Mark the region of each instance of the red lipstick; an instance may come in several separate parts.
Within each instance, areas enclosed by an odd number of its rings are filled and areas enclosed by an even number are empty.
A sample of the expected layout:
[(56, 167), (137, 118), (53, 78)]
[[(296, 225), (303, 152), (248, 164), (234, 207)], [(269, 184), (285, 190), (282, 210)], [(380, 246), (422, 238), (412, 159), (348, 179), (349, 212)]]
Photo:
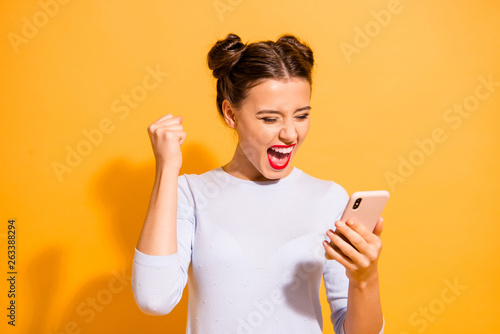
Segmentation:
[(268, 160), (270, 165), (273, 169), (280, 170), (286, 168), (290, 160), (292, 151), (289, 153), (285, 154), (279, 153), (271, 149), (271, 147), (282, 148), (288, 148), (293, 147), (297, 144), (292, 144), (294, 145), (274, 145), (269, 148), (267, 152)]

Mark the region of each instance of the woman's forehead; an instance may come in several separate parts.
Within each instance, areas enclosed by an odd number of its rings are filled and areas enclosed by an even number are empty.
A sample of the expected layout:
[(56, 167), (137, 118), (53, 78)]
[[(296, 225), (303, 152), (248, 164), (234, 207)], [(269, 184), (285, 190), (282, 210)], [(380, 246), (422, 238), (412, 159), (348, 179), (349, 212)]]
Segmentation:
[[(310, 97), (310, 85), (307, 80), (294, 78), (287, 81), (283, 81), (272, 79), (268, 79), (251, 89), (250, 90), (245, 101), (248, 106), (254, 108), (261, 110), (267, 109), (272, 110), (277, 110), (293, 108), (294, 112), (296, 108), (305, 107), (309, 103)], [(306, 105), (299, 105), (305, 103)]]

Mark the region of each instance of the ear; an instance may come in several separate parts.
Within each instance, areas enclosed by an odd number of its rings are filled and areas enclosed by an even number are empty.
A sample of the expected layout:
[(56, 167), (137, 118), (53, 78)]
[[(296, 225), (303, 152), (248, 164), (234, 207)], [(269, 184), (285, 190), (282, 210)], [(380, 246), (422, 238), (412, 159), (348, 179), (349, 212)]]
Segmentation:
[(222, 110), (224, 115), (224, 119), (226, 123), (227, 123), (229, 127), (234, 129), (236, 126), (236, 116), (234, 107), (231, 104), (227, 99), (225, 99), (222, 104)]

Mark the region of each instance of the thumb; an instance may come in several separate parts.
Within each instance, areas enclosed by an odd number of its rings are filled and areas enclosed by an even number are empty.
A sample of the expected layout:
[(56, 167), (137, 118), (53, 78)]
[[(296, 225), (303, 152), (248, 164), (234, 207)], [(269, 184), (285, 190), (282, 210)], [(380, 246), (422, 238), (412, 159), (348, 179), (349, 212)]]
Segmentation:
[(373, 233), (379, 237), (380, 237), (383, 230), (383, 225), (384, 219), (381, 217), (380, 216), (375, 227)]

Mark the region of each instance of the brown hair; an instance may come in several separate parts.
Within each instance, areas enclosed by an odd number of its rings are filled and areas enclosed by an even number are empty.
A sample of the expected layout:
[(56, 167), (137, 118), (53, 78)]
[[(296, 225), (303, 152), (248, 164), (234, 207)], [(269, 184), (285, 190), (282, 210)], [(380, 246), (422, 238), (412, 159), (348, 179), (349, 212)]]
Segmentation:
[(217, 80), (217, 95), (216, 102), (219, 113), (223, 117), (222, 102), (226, 99), (236, 108), (240, 107), (241, 103), (247, 96), (249, 90), (263, 81), (270, 78), (285, 81), (293, 77), (303, 78), (307, 80), (312, 87), (311, 73), (314, 63), (313, 52), (309, 46), (293, 35), (287, 34), (281, 35), (277, 41), (264, 41), (247, 44), (243, 44), (239, 36), (230, 33), (223, 40), (218, 40), (208, 53), (207, 60), (208, 66)]

